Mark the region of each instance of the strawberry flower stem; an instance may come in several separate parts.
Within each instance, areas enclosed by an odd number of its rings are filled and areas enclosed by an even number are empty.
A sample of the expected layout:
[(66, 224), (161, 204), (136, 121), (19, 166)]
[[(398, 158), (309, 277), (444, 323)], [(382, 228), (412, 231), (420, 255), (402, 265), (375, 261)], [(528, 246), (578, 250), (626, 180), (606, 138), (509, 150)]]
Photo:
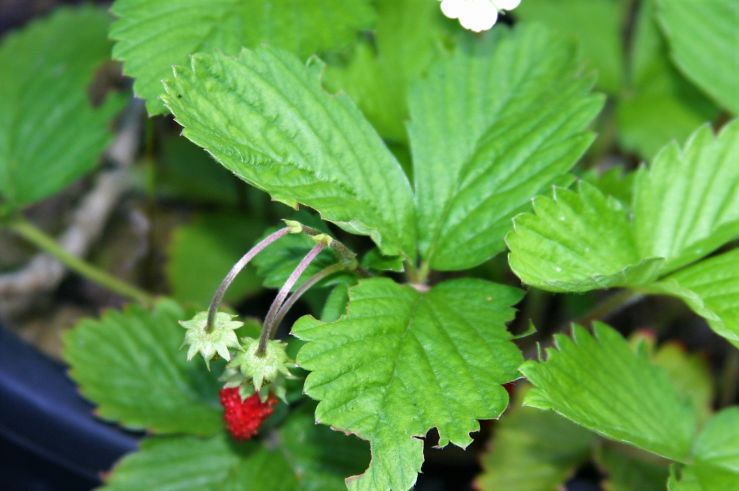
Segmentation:
[(274, 329), (278, 328), (287, 313), (292, 307), (308, 290), (327, 277), (342, 270), (346, 269), (344, 265), (340, 263), (336, 263), (325, 268), (312, 276), (308, 279), (291, 295), (285, 300), (278, 312), (273, 322)]
[(307, 253), (296, 267), (282, 286), (269, 309), (264, 322), (259, 342), (259, 346), (256, 355), (263, 356), (266, 349), (267, 343), (272, 337), (275, 319), (286, 298), (299, 278), (312, 262), (325, 247), (325, 243), (319, 242)]
[(249, 263), (252, 259), (270, 245), (282, 237), (288, 234), (289, 230), (287, 226), (271, 234), (258, 243), (253, 247), (235, 264), (224, 278), (213, 296), (209, 306), (206, 328), (206, 332), (211, 332), (217, 311), (227, 290), (238, 275)]

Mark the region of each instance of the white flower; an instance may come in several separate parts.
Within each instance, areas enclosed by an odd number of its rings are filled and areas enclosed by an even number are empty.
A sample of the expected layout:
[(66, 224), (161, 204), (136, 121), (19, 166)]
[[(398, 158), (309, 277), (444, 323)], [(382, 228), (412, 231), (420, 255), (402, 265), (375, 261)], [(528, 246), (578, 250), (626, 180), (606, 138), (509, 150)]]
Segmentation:
[(460, 24), (465, 28), (472, 31), (477, 32), (488, 30), (496, 23), (498, 16), (498, 12), (504, 10), (513, 10), (520, 4), (521, 0), (441, 0), (441, 10), (446, 17), (453, 19), (459, 19)]

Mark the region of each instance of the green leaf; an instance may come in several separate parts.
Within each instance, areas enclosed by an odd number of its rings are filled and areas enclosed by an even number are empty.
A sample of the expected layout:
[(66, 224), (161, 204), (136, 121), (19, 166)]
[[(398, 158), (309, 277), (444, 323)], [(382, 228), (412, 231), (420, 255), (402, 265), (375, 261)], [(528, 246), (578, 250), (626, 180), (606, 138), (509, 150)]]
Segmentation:
[[(176, 199), (184, 201), (231, 207), (237, 206), (243, 197), (240, 192), (247, 187), (224, 168), (216, 163), (207, 153), (187, 140), (178, 136), (173, 136), (157, 140), (160, 147), (160, 154), (156, 163), (156, 193), (168, 200)], [(144, 176), (142, 181), (148, 177)]]
[(623, 2), (612, 0), (526, 0), (513, 12), (516, 17), (525, 20), (534, 20), (548, 25), (578, 41), (582, 53), (590, 68), (595, 69), (598, 74), (598, 87), (610, 93), (617, 93), (621, 88), (622, 84), (624, 60), (622, 27), (625, 11)]
[(588, 460), (596, 439), (593, 433), (578, 426), (554, 413), (541, 411), (520, 405), (524, 391), (519, 389), (513, 409), (502, 418), (495, 428), (494, 437), (487, 452), (482, 457), (483, 474), (475, 480), (475, 488), (484, 491), (512, 490), (519, 491), (556, 491), (561, 489), (564, 483), (582, 463)]
[(408, 118), (407, 93), (410, 85), (424, 73), (432, 61), (445, 50), (443, 44), (445, 34), (438, 4), (427, 0), (378, 0), (377, 5), (378, 20), (372, 39), (357, 45), (349, 63), (344, 66), (329, 66), (326, 75), (328, 84), (347, 92), (382, 136), (393, 141), (404, 141), (406, 137), (405, 122)]
[(188, 56), (197, 52), (235, 54), (243, 47), (255, 47), (265, 43), (294, 52), (302, 58), (317, 52), (345, 48), (352, 44), (358, 30), (368, 27), (373, 20), (373, 12), (366, 0), (213, 0), (206, 2), (195, 0), (115, 0), (111, 11), (119, 18), (113, 25), (110, 35), (116, 42), (113, 52), (113, 57), (124, 62), (124, 72), (135, 79), (134, 90), (137, 95), (145, 99), (149, 113), (153, 115), (166, 111), (158, 97), (163, 93), (160, 81), (170, 75), (172, 66), (186, 63)]
[(634, 173), (625, 171), (624, 167), (617, 165), (605, 171), (601, 171), (596, 169), (589, 169), (581, 175), (582, 179), (600, 190), (603, 194), (617, 198), (620, 202), (628, 207), (632, 200), (633, 183)]
[(539, 26), (522, 26), (513, 30), (497, 29), (482, 40), (459, 48), (450, 59), (434, 64), (425, 80), (414, 87), (409, 100), (411, 119), (409, 129), (414, 165), (420, 253), (434, 270), (452, 270), (469, 268), (484, 262), (504, 248), (503, 237), (509, 230), (511, 217), (527, 205), (532, 196), (557, 181), (570, 170), (594, 138), (585, 130), (602, 106), (602, 98), (590, 93), (591, 81), (581, 76), (580, 64), (572, 46)]
[(310, 413), (303, 409), (290, 414), (284, 425), (273, 436), (277, 447), (255, 441), (236, 443), (224, 433), (205, 439), (189, 436), (154, 437), (144, 440), (139, 451), (124, 458), (114, 469), (103, 489), (110, 491), (131, 491), (147, 490), (168, 491), (237, 490), (263, 491), (339, 491), (345, 489), (342, 476), (349, 472), (358, 471), (367, 460), (367, 449), (358, 441), (332, 432), (313, 423)]
[(723, 410), (711, 419), (703, 430), (698, 436), (693, 447), (693, 463), (682, 469), (682, 479), (671, 476), (669, 486), (670, 491), (723, 491), (736, 488), (739, 483), (739, 430), (739, 407), (735, 406)]
[(695, 425), (695, 417), (691, 405), (678, 392), (672, 384), (666, 372), (649, 361), (645, 353), (635, 353), (629, 345), (616, 331), (604, 324), (595, 323), (593, 336), (580, 326), (573, 326), (572, 338), (562, 335), (555, 335), (556, 349), (547, 349), (547, 360), (541, 362), (527, 361), (520, 370), (535, 387), (526, 397), (525, 404), (542, 409), (551, 410), (607, 438), (623, 442), (674, 460), (684, 461), (688, 458)]
[(604, 195), (590, 185), (582, 184), (576, 192), (557, 190), (553, 199), (542, 197), (534, 201), (534, 213), (525, 213), (514, 220), (514, 231), (505, 239), (512, 252), (509, 258), (512, 269), (525, 283), (551, 291), (584, 291), (615, 286), (645, 287), (648, 282), (701, 258), (739, 235), (739, 166), (735, 165), (739, 158), (739, 120), (733, 120), (715, 137), (707, 125), (696, 131), (682, 150), (675, 144), (670, 144), (659, 153), (650, 167), (640, 169), (635, 178), (631, 222), (622, 203)]
[(669, 0), (659, 0), (659, 20), (669, 42), (673, 59), (681, 71), (723, 107), (735, 114), (739, 114), (739, 80), (736, 75), (739, 71), (739, 58), (736, 53), (737, 47), (736, 27), (739, 22), (739, 3), (733, 0), (705, 0), (696, 5), (692, 2)]
[(140, 429), (160, 433), (185, 433), (203, 435), (213, 434), (222, 429), (222, 413), (218, 398), (219, 384), (214, 375), (206, 371), (203, 364), (188, 363), (180, 348), (185, 332), (176, 322), (188, 316), (173, 301), (160, 301), (151, 312), (134, 304), (122, 311), (110, 310), (98, 320), (84, 320), (64, 336), (64, 358), (71, 367), (70, 374), (80, 388), (81, 393), (97, 406), (96, 414), (105, 420), (114, 421), (130, 429)]
[[(281, 287), (301, 260), (317, 243), (305, 234), (288, 234), (277, 240), (255, 258), (253, 262), (257, 270), (258, 275), (262, 278), (264, 287), (277, 289)], [(336, 263), (338, 258), (329, 250), (323, 250), (308, 267), (296, 284), (294, 288), (298, 288), (303, 282), (326, 267)], [(327, 233), (328, 229), (320, 221), (315, 220), (319, 224), (304, 223)], [(277, 230), (273, 228), (263, 233), (263, 238)]]
[(508, 404), (507, 394), (501, 385), (514, 379), (522, 357), (504, 325), (515, 315), (511, 306), (522, 297), (519, 290), (474, 279), (453, 280), (442, 283), (425, 293), (381, 278), (361, 281), (349, 290), (350, 300), (347, 313), (335, 322), (323, 323), (311, 317), (300, 318), (292, 332), (307, 343), (298, 354), (297, 363), (309, 372), (304, 389), (309, 396), (320, 401), (316, 411), (317, 421), (370, 441), (373, 458), (367, 471), (349, 482), (350, 489), (405, 490), (412, 486), (423, 461), (423, 444), (420, 439), (434, 426), (438, 429), (440, 447), (450, 442), (465, 447), (472, 441), (469, 433), (479, 429), (478, 419), (497, 418)]
[(663, 462), (656, 461), (647, 454), (643, 456), (636, 453), (630, 448), (623, 448), (606, 444), (599, 448), (595, 458), (598, 466), (607, 476), (603, 484), (604, 491), (664, 491), (668, 475), (668, 466)]
[(665, 278), (664, 280), (649, 286), (648, 290), (652, 293), (665, 294), (675, 296), (683, 300), (699, 315), (706, 319), (714, 331), (739, 347), (739, 249), (734, 249), (723, 254), (704, 260)]
[(636, 174), (633, 208), (634, 217), (633, 224), (636, 241), (642, 257), (663, 257), (667, 259), (663, 272), (673, 271), (706, 255), (739, 236), (739, 139), (739, 118), (728, 123), (716, 136), (707, 124), (694, 132), (682, 150), (673, 142), (660, 151), (649, 168), (643, 167)]
[(640, 4), (633, 40), (631, 70), (627, 88), (618, 100), (617, 112), (618, 120), (618, 139), (622, 147), (651, 159), (663, 145), (674, 139), (684, 141), (694, 129), (704, 122), (712, 120), (717, 116), (718, 110), (698, 89), (682, 77), (669, 59), (669, 54), (656, 20), (656, 0), (646, 0)]
[(714, 393), (713, 387), (714, 381), (709, 367), (707, 358), (701, 354), (688, 353), (685, 349), (684, 345), (677, 341), (669, 341), (662, 344), (652, 357), (652, 361), (666, 371), (676, 389), (685, 397), (691, 400), (700, 425), (709, 419), (712, 412)]
[(4, 201), (12, 208), (23, 207), (48, 197), (75, 181), (93, 168), (112, 137), (107, 127), (114, 114), (121, 108), (122, 98), (109, 97), (101, 107), (93, 108), (87, 93), (95, 71), (109, 56), (110, 45), (106, 38), (109, 19), (103, 10), (91, 7), (57, 9), (55, 13), (5, 37), (0, 44), (0, 201)]
[(509, 258), (510, 267), (525, 283), (550, 291), (567, 291), (582, 292), (598, 288), (607, 288), (620, 285), (642, 284), (655, 278), (663, 261), (657, 258), (648, 258), (641, 260), (631, 232), (624, 205), (616, 199), (605, 195), (591, 185), (581, 181), (576, 192), (556, 188), (552, 198), (541, 196), (534, 199), (533, 206), (534, 212), (521, 215), (514, 220), (513, 232), (507, 236), (506, 241), (511, 251)]
[[(174, 232), (170, 243), (165, 271), (175, 299), (181, 302), (204, 306), (208, 305), (215, 291), (224, 277), (241, 256), (248, 251), (255, 242), (264, 225), (261, 221), (233, 213), (211, 213), (197, 216), (191, 223), (178, 227)], [(236, 302), (261, 290), (261, 282), (253, 268), (248, 267), (237, 278), (226, 293), (225, 300), (229, 302)]]
[(404, 255), (412, 260), (415, 255), (414, 213), (411, 188), (399, 164), (357, 108), (343, 95), (330, 95), (321, 88), (317, 66), (305, 67), (296, 58), (280, 51), (263, 48), (255, 51), (244, 50), (238, 57), (200, 54), (193, 56), (190, 68), (175, 68), (175, 78), (167, 83), (164, 100), (184, 129), (184, 135), (208, 151), (227, 168), (249, 183), (270, 193), (274, 199), (293, 207), (300, 203), (318, 210), (324, 219), (335, 223), (348, 232), (371, 236), (386, 255)]

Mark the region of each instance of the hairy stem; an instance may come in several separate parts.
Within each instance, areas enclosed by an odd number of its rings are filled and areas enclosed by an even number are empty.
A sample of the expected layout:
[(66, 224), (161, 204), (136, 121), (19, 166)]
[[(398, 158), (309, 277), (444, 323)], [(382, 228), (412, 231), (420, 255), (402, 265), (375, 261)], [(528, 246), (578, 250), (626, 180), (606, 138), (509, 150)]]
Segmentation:
[(274, 329), (277, 329), (282, 322), (286, 314), (292, 307), (308, 290), (327, 277), (335, 273), (346, 269), (344, 265), (340, 263), (336, 263), (327, 267), (315, 274), (304, 282), (295, 292), (286, 299), (278, 311), (273, 322)]
[(289, 231), (288, 227), (284, 227), (268, 236), (258, 243), (238, 260), (224, 278), (215, 292), (209, 305), (206, 329), (207, 332), (212, 331), (216, 314), (226, 292), (237, 276), (250, 262), (253, 258), (270, 245), (280, 238), (286, 235)]
[(307, 253), (296, 267), (282, 286), (269, 309), (264, 321), (259, 343), (258, 349), (256, 353), (259, 357), (265, 354), (267, 343), (273, 334), (274, 323), (275, 319), (287, 296), (299, 278), (311, 263), (326, 246), (320, 241)]
[(91, 280), (124, 297), (146, 305), (153, 305), (154, 297), (141, 289), (117, 278), (64, 249), (57, 241), (31, 223), (23, 219), (16, 219), (10, 223), (9, 228), (40, 249), (54, 256), (71, 270)]

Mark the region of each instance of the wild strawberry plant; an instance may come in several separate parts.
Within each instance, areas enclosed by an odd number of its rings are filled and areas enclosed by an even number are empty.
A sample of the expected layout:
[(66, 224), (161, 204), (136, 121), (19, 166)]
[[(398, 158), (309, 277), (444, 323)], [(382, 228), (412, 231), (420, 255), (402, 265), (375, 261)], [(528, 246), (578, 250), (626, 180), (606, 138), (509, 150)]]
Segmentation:
[[(524, 354), (509, 327), (528, 289), (568, 294), (618, 288), (589, 321), (649, 294), (678, 297), (734, 350), (739, 344), (739, 219), (739, 123), (735, 120), (738, 62), (727, 39), (739, 12), (734, 1), (709, 0), (698, 10), (676, 0), (620, 1), (443, 1), (442, 12), (468, 26), (485, 28), (513, 7), (521, 20), (479, 36), (466, 35), (444, 20), (437, 1), (221, 0), (215, 2), (118, 0), (113, 3), (112, 50), (151, 115), (170, 113), (186, 137), (234, 175), (289, 207), (315, 211), (287, 215), (259, 237), (233, 216), (206, 217), (175, 236), (167, 269), (177, 301), (153, 297), (65, 256), (18, 214), (22, 208), (52, 194), (89, 170), (106, 142), (104, 127), (117, 106), (88, 107), (83, 89), (96, 62), (106, 57), (105, 15), (93, 9), (66, 10), (4, 40), (0, 52), (5, 104), (16, 100), (0, 123), (5, 135), (0, 152), (2, 211), (12, 229), (139, 304), (83, 322), (65, 337), (65, 356), (83, 395), (97, 404), (99, 417), (148, 433), (139, 451), (123, 459), (108, 478), (105, 489), (312, 489), (403, 490), (413, 488), (424, 462), (424, 441), (467, 448), (483, 420), (502, 418), (476, 484), (483, 489), (557, 489), (576, 468), (592, 458), (605, 471), (612, 489), (729, 490), (739, 483), (739, 407), (714, 412), (712, 378), (699, 358), (668, 342), (659, 346), (647, 335), (625, 336), (602, 322), (555, 335), (546, 352)], [(597, 157), (614, 144), (647, 160), (635, 172), (598, 174), (576, 167), (586, 154)], [(258, 280), (278, 293), (260, 321), (236, 315), (222, 304), (259, 288)], [(294, 321), (288, 336), (275, 337), (296, 303), (322, 288), (330, 293), (312, 300), (314, 313)], [(39, 90), (50, 85), (70, 94), (57, 119), (46, 114), (55, 98)], [(511, 270), (522, 283), (514, 286), (511, 276), (480, 274), (490, 262)], [(42, 148), (21, 138), (38, 125), (50, 142)], [(220, 176), (205, 181), (209, 199), (222, 200)], [(522, 378), (509, 415), (507, 384)], [(59, 154), (66, 132), (85, 136)], [(470, 18), (469, 4), (479, 4), (489, 18)], [(216, 221), (224, 224), (210, 240), (201, 240)], [(42, 184), (30, 171), (47, 164)], [(628, 44), (621, 40), (626, 25), (633, 29)], [(59, 41), (60, 32), (80, 31)]]

